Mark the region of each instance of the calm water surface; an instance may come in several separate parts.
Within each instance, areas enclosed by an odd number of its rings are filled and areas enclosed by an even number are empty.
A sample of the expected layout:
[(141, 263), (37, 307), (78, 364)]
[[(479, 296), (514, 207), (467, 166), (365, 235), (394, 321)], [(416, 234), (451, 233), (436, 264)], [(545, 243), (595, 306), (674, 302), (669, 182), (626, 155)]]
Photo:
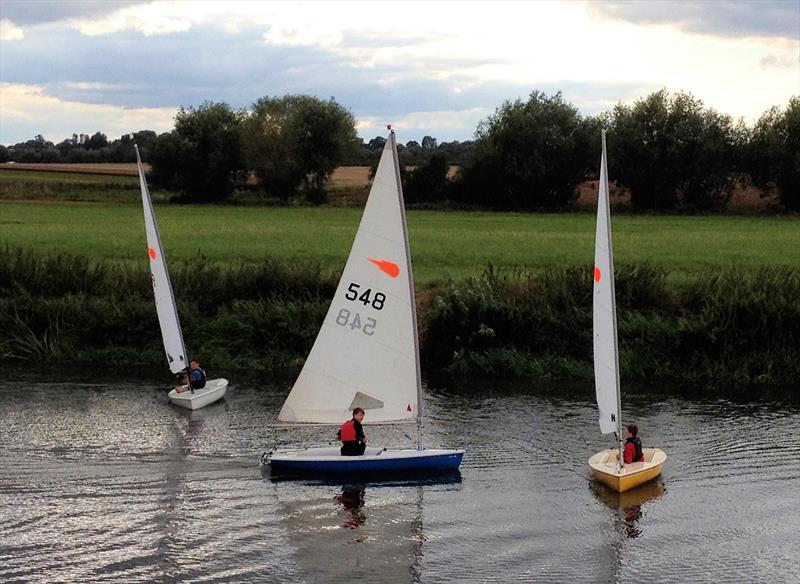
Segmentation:
[[(627, 396), (624, 417), (639, 423), (645, 444), (661, 447), (670, 455), (661, 480), (621, 496), (592, 481), (585, 460), (610, 442), (599, 434), (592, 394), (570, 400), (533, 386), (493, 392), (428, 392), (426, 445), (467, 448), (460, 474), (418, 481), (344, 482), (277, 480), (257, 465), (262, 451), (275, 443), (325, 443), (332, 431), (274, 431), (269, 428), (290, 386), (258, 387), (233, 381), (225, 401), (194, 413), (172, 407), (157, 383), (95, 384), (27, 379), (0, 383), (0, 581), (5, 582), (388, 582), (800, 582), (800, 405), (775, 401), (744, 405), (732, 402)], [(371, 444), (409, 445), (402, 429), (366, 427)]]

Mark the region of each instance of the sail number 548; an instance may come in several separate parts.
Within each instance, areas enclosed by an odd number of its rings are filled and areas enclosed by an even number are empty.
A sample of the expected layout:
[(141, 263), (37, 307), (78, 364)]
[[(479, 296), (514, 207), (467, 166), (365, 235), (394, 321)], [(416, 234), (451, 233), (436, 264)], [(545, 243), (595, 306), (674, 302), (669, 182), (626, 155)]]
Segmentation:
[(351, 282), (348, 287), (347, 291), (345, 295), (346, 299), (352, 301), (358, 301), (362, 303), (366, 306), (371, 306), (377, 310), (381, 310), (383, 309), (386, 298), (385, 294), (381, 292), (376, 292), (372, 295), (372, 289), (368, 288), (362, 292), (360, 292), (360, 284), (353, 282)]
[(362, 322), (361, 316), (358, 312), (351, 313), (351, 311), (345, 308), (341, 308), (335, 320), (336, 324), (343, 327), (347, 326), (352, 330), (359, 329), (365, 334), (369, 336), (373, 336), (377, 322), (374, 318), (368, 317)]

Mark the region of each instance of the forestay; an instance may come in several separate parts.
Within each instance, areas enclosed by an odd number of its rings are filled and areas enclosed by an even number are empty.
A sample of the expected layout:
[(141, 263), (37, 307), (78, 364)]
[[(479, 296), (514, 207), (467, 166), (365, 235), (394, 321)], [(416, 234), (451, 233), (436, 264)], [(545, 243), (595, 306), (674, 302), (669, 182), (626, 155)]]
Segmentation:
[(613, 263), (605, 136), (603, 131), (602, 138), (602, 150), (597, 213), (594, 272), (593, 305), (593, 341), (596, 394), (600, 417), (599, 420), (602, 433), (618, 432), (621, 427), (619, 388), (619, 373)]
[(413, 286), (394, 132), (390, 134), (382, 154), (359, 227), (336, 292), (309, 356), (278, 417), (279, 422), (339, 424), (349, 418), (354, 407), (366, 409), (366, 423), (414, 420), (418, 412), (418, 356)]
[(167, 266), (157, 227), (152, 204), (146, 181), (143, 167), (137, 146), (135, 146), (143, 205), (148, 253), (157, 313), (170, 370), (176, 374), (186, 369), (188, 365), (186, 356), (186, 352)]

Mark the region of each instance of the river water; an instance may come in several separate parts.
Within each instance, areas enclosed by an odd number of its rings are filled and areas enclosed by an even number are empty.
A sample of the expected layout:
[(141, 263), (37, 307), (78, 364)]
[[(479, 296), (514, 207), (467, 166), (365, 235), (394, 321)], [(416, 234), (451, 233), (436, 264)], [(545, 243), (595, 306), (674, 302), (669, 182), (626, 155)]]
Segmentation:
[[(275, 443), (318, 444), (328, 440), (333, 431), (269, 429), (290, 384), (267, 387), (233, 381), (225, 401), (192, 413), (172, 407), (157, 383), (57, 382), (29, 377), (0, 383), (0, 581), (5, 582), (495, 582), (800, 582), (800, 404), (783, 401), (750, 403), (643, 396), (625, 391), (624, 419), (638, 422), (645, 446), (662, 447), (670, 456), (660, 480), (620, 496), (592, 481), (586, 462), (591, 454), (610, 445), (599, 432), (591, 388), (573, 399), (537, 386), (427, 391), (426, 445), (466, 448), (460, 473), (414, 481), (335, 482), (281, 479), (258, 467), (260, 454)], [(371, 444), (409, 445), (403, 429), (365, 427)]]

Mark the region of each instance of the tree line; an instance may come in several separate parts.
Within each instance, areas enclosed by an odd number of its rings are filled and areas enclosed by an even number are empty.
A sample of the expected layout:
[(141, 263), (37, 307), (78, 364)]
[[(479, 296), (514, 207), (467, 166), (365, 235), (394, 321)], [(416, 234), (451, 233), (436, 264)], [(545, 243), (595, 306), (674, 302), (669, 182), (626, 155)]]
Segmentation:
[[(717, 211), (727, 207), (736, 184), (751, 184), (777, 196), (784, 210), (800, 211), (800, 96), (793, 96), (785, 107), (771, 107), (751, 126), (709, 108), (689, 93), (660, 90), (632, 103), (618, 103), (611, 111), (585, 117), (559, 93), (549, 95), (535, 90), (526, 98), (505, 102), (477, 126), (473, 141), (441, 143), (431, 136), (399, 146), (406, 201), (434, 205), (447, 202), (499, 209), (526, 210), (567, 208), (576, 203), (579, 183), (598, 177), (601, 129), (607, 130), (610, 178), (630, 192), (632, 207), (641, 210)], [(223, 102), (211, 102), (178, 110), (174, 130), (159, 135), (146, 130), (109, 142), (103, 133), (74, 135), (56, 146), (41, 137), (0, 150), (0, 161), (39, 162), (132, 162), (134, 141), (152, 166), (151, 179), (157, 186), (182, 193), (191, 200), (219, 201), (254, 182), (264, 195), (286, 201), (298, 195), (313, 203), (326, 202), (325, 184), (335, 168), (342, 165), (376, 165), (386, 139), (380, 136), (365, 142), (357, 138), (353, 114), (335, 101), (300, 95), (261, 98), (248, 110), (236, 110)], [(454, 178), (448, 174), (451, 164), (460, 167)]]

